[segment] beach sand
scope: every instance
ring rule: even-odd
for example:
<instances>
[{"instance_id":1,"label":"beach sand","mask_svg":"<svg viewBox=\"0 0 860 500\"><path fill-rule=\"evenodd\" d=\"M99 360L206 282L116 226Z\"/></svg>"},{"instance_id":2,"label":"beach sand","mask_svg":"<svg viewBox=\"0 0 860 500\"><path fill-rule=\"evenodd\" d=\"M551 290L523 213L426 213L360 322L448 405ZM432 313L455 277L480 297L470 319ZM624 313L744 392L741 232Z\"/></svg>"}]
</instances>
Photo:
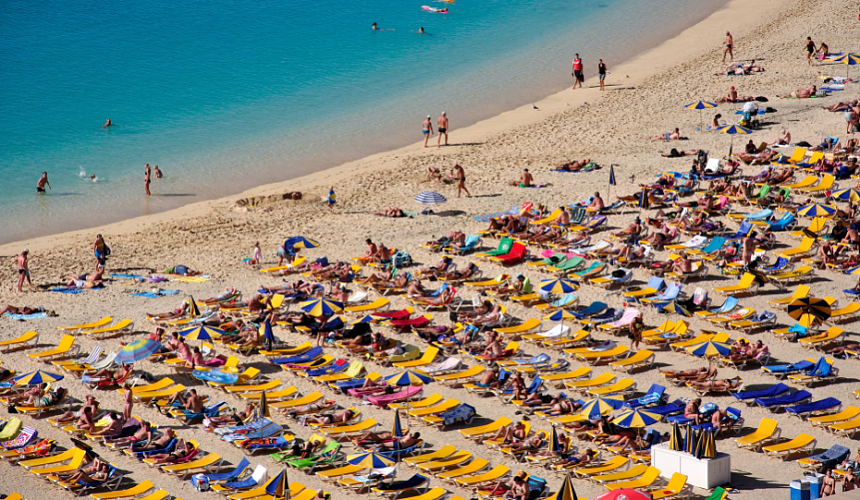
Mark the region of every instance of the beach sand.
<instances>
[{"instance_id":1,"label":"beach sand","mask_svg":"<svg viewBox=\"0 0 860 500\"><path fill-rule=\"evenodd\" d=\"M108 270L131 273L183 264L213 276L207 283L163 283L162 287L182 290L172 298L144 299L129 296L129 290L148 290L151 285L114 282L105 289L74 295L31 291L19 296L12 288L17 277L11 265L0 270L5 285L0 292L0 303L44 307L57 312L60 317L19 322L1 318L3 340L37 329L43 346L56 343L62 334L55 327L89 321L107 315L135 320L138 332L122 340L137 339L153 329L144 313L173 310L188 293L201 300L233 285L249 296L258 288L283 282L240 263L259 240L267 264L274 262L275 249L284 237L300 234L320 241L322 247L302 252L310 258L344 259L364 253L364 238L411 252L416 261L428 266L439 258L419 246L454 229L472 233L485 227L472 216L509 209L528 200L554 207L583 200L597 190L609 201L638 190L638 184L664 171L688 171L690 160L661 158L671 147L704 148L716 157L727 153L731 137L697 130L700 113L682 108L697 99L713 100L735 85L740 94L765 95L777 112L765 115L767 124L750 137L754 143L775 140L781 127L789 128L795 139L817 143L820 134L844 137L843 114L826 112L819 107L857 96L856 85L823 100L781 100L774 96L819 83L818 74L845 75L843 65L806 66L803 50L806 35L827 43L835 51L856 49L855 4L846 0L733 0L710 17L644 54L610 69L607 92L599 94L595 77L587 80L586 90L566 90L529 106L524 106L465 129L452 128L451 147L422 149L419 144L373 156L303 178L265 186L234 196L97 228L4 245L0 253L10 259L24 248L30 248L32 277L37 284L56 283L63 274L90 271L94 265L91 248L95 233L104 234L113 251ZM764 458L762 454L736 449L733 439L723 438L716 447L732 455L734 497L769 499L786 498L789 481L803 475L797 465ZM548 478L551 491L558 488L562 477L535 466L517 463L463 437L455 430L440 432L409 422L435 448L448 443L497 463ZM185 500L213 498L214 493L197 493L190 484L151 470L114 452L98 450L137 482L147 479ZM243 454L196 427L188 429L148 408L136 408L134 413L199 441L204 451L219 453L232 463L239 462ZM65 496L25 471L2 464L0 493L18 492L31 499ZM713 76L720 70L721 45L726 29L734 33L737 59L757 59L768 71L749 77ZM449 202L433 208L436 215L392 220L369 215L390 206L420 211L412 197L422 189L438 190ZM816 399L833 396L850 405L860 372L857 360L835 360L842 379L836 384L810 389ZM515 407L433 384L424 391L473 403L484 422L504 415L516 420ZM456 198L456 187L424 181L425 168L431 164L447 172L456 162L465 167L471 198ZM841 290L855 285L853 277L820 270L810 285L814 296L834 296L846 303ZM784 437L809 432L817 437L819 450L838 443L857 445L812 428L810 424L782 413L777 416ZM750 337L766 341L775 359L785 363L820 356L759 331ZM257 355L240 360L307 393L320 387L275 369ZM586 174L550 173L552 164L590 157L605 168ZM699 359L662 350L657 353L657 367L693 368L703 364ZM748 387L774 382L759 371L723 368L720 379L740 375ZM1 356L2 366L23 373L41 366L20 353ZM741 303L759 310L768 310L767 300L788 295L769 286ZM611 306L621 307L620 297L586 285L578 293L582 304L606 297ZM539 182L552 185L535 191L507 186L527 167ZM67 447L68 438L44 422L24 417L25 422ZM649 142L648 138L676 127L691 140L678 143ZM141 361L137 367L159 377L166 374L189 386L194 380L172 375L164 365ZM391 427L393 413L362 405L365 418L376 418L383 430ZM655 368L632 375L640 391L662 380ZM770 414L767 410L743 407L747 433ZM96 391L103 408L120 410L123 402L115 391ZM579 496L593 499L604 487L576 480ZM290 479L314 488L324 487L316 478L291 470ZM330 185L336 188L338 202L332 215L323 204ZM728 104L714 109L732 122L740 105ZM536 311L508 304L516 318L540 317ZM63 382L79 400L89 391L69 378ZM619 184L606 196L609 164L614 164ZM610 227L624 228L634 214L610 216ZM293 345L305 339L278 328L275 335ZM537 282L541 274L522 264L504 272L523 272ZM667 318L645 310L645 324L657 326ZM209 389L208 394L238 407L241 400ZM301 202L282 200L283 193L299 190L306 194ZM250 460L278 471L276 463L263 454ZM726 277L711 276L704 286L721 286L731 283ZM480 263L487 277L504 271L495 264ZM688 389L669 388L670 398L694 396ZM88 353L98 342L81 337L81 353ZM705 397L721 406L734 405L731 397ZM694 317L690 326L697 332L712 325ZM794 246L798 241L780 233L780 248ZM298 438L309 438L311 429L291 425ZM101 342L106 349L119 349L119 339ZM400 465L399 478L407 478L414 470ZM585 55L587 71L600 55ZM470 492L445 485L455 493L470 499ZM778 313L779 324L793 324L785 313ZM416 343L414 335L394 335L408 343ZM853 341L857 323L844 326ZM403 298L392 299L395 310L405 306ZM548 429L548 424L534 417L533 426ZM736 152L749 138L734 139ZM338 398L343 406L355 405L354 399ZM647 274L636 270L636 280L647 281ZM528 354L545 352L529 344ZM395 369L370 367L387 375ZM347 495L328 486L337 499ZM455 258L462 268L469 259ZM460 291L470 300L473 291ZM497 243L487 239L486 249Z\"/></svg>"}]
</instances>

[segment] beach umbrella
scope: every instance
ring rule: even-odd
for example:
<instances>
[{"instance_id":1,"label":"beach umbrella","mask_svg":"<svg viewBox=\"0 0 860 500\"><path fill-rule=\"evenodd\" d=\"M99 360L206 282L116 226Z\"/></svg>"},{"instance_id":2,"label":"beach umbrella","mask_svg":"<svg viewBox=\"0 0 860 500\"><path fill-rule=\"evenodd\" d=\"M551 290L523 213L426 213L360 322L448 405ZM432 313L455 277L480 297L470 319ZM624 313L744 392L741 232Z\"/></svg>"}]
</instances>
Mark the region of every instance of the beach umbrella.
<instances>
[{"instance_id":1,"label":"beach umbrella","mask_svg":"<svg viewBox=\"0 0 860 500\"><path fill-rule=\"evenodd\" d=\"M609 181L609 185L612 186L617 185L616 177L615 175L614 168L614 164L610 164Z\"/></svg>"},{"instance_id":2,"label":"beach umbrella","mask_svg":"<svg viewBox=\"0 0 860 500\"><path fill-rule=\"evenodd\" d=\"M853 188L848 188L833 192L830 198L841 201L860 202L860 190Z\"/></svg>"},{"instance_id":3,"label":"beach umbrella","mask_svg":"<svg viewBox=\"0 0 860 500\"><path fill-rule=\"evenodd\" d=\"M340 312L343 310L344 305L343 303L322 298L319 298L300 303L300 309L312 316L330 316Z\"/></svg>"},{"instance_id":4,"label":"beach umbrella","mask_svg":"<svg viewBox=\"0 0 860 500\"><path fill-rule=\"evenodd\" d=\"M201 314L195 300L194 301L193 296L189 295L187 302L189 306L189 315L192 317L199 317Z\"/></svg>"},{"instance_id":5,"label":"beach umbrella","mask_svg":"<svg viewBox=\"0 0 860 500\"><path fill-rule=\"evenodd\" d=\"M116 361L121 364L133 363L147 358L162 348L161 344L151 339L141 339L124 345L117 355Z\"/></svg>"},{"instance_id":6,"label":"beach umbrella","mask_svg":"<svg viewBox=\"0 0 860 500\"><path fill-rule=\"evenodd\" d=\"M677 422L673 422L671 431L670 435L669 448L676 451L681 451L683 448L683 437L681 431L680 426Z\"/></svg>"},{"instance_id":7,"label":"beach umbrella","mask_svg":"<svg viewBox=\"0 0 860 500\"><path fill-rule=\"evenodd\" d=\"M15 378L15 385L23 386L24 385L38 385L44 383L52 383L63 379L65 377L59 374L39 370L22 375Z\"/></svg>"},{"instance_id":8,"label":"beach umbrella","mask_svg":"<svg viewBox=\"0 0 860 500\"><path fill-rule=\"evenodd\" d=\"M183 337L187 340L208 340L220 338L225 332L224 330L206 325L200 325L180 331L179 335Z\"/></svg>"},{"instance_id":9,"label":"beach umbrella","mask_svg":"<svg viewBox=\"0 0 860 500\"><path fill-rule=\"evenodd\" d=\"M700 130L704 129L703 120L703 109L711 109L717 107L717 104L701 100L700 100L684 106L687 109L699 110L700 116Z\"/></svg>"},{"instance_id":10,"label":"beach umbrella","mask_svg":"<svg viewBox=\"0 0 860 500\"><path fill-rule=\"evenodd\" d=\"M265 341L267 351L271 351L275 340L270 319L267 317L264 321L259 330L259 334L261 334Z\"/></svg>"},{"instance_id":11,"label":"beach umbrella","mask_svg":"<svg viewBox=\"0 0 860 500\"><path fill-rule=\"evenodd\" d=\"M642 428L653 424L661 420L662 416L658 414L639 409L634 409L621 413L613 422L614 424L628 428Z\"/></svg>"},{"instance_id":12,"label":"beach umbrella","mask_svg":"<svg viewBox=\"0 0 860 500\"><path fill-rule=\"evenodd\" d=\"M399 409L395 409L395 416L391 432L392 436L396 438L394 442L395 460L397 460L399 456L400 443L399 438L403 437L403 430L400 417Z\"/></svg>"},{"instance_id":13,"label":"beach umbrella","mask_svg":"<svg viewBox=\"0 0 860 500\"><path fill-rule=\"evenodd\" d=\"M715 431L710 431L706 433L706 438L705 445L702 456L704 458L712 458L716 457L716 450Z\"/></svg>"},{"instance_id":14,"label":"beach umbrella","mask_svg":"<svg viewBox=\"0 0 860 500\"><path fill-rule=\"evenodd\" d=\"M730 124L731 125L726 125L717 129L720 133L732 135L730 146L730 155L733 148L733 135L747 135L752 133L751 130L744 127L738 125Z\"/></svg>"},{"instance_id":15,"label":"beach umbrella","mask_svg":"<svg viewBox=\"0 0 860 500\"><path fill-rule=\"evenodd\" d=\"M646 492L634 489L626 489L622 488L609 491L593 497L593 500L651 500L652 498L651 494Z\"/></svg>"},{"instance_id":16,"label":"beach umbrella","mask_svg":"<svg viewBox=\"0 0 860 500\"><path fill-rule=\"evenodd\" d=\"M691 425L687 424L685 427L685 441L684 452L692 454L694 451L694 445L695 447L693 432Z\"/></svg>"},{"instance_id":17,"label":"beach umbrella","mask_svg":"<svg viewBox=\"0 0 860 500\"><path fill-rule=\"evenodd\" d=\"M723 342L715 342L709 340L687 348L688 353L700 357L706 357L725 356L731 353L731 345Z\"/></svg>"},{"instance_id":18,"label":"beach umbrella","mask_svg":"<svg viewBox=\"0 0 860 500\"><path fill-rule=\"evenodd\" d=\"M833 216L838 209L832 205L823 205L818 203L814 203L800 208L796 212L798 216L814 217L818 217L822 216L827 217Z\"/></svg>"},{"instance_id":19,"label":"beach umbrella","mask_svg":"<svg viewBox=\"0 0 860 500\"><path fill-rule=\"evenodd\" d=\"M575 491L572 481L570 473L567 473L563 482L559 490L547 500L578 500L578 497Z\"/></svg>"},{"instance_id":20,"label":"beach umbrella","mask_svg":"<svg viewBox=\"0 0 860 500\"><path fill-rule=\"evenodd\" d=\"M812 297L806 297L797 299L790 303L787 308L787 312L790 317L796 320L803 326L810 327L817 322L823 322L830 318L832 313L831 306L826 300Z\"/></svg>"},{"instance_id":21,"label":"beach umbrella","mask_svg":"<svg viewBox=\"0 0 860 500\"><path fill-rule=\"evenodd\" d=\"M73 445L77 448L85 451L85 460L92 461L100 457L97 453L93 451L92 446L85 442L73 437L74 438L70 438Z\"/></svg>"},{"instance_id":22,"label":"beach umbrella","mask_svg":"<svg viewBox=\"0 0 860 500\"><path fill-rule=\"evenodd\" d=\"M674 301L661 308L665 312L682 315L690 318L693 314L687 307L681 304L676 301Z\"/></svg>"},{"instance_id":23,"label":"beach umbrella","mask_svg":"<svg viewBox=\"0 0 860 500\"><path fill-rule=\"evenodd\" d=\"M557 426L553 424L551 430L550 437L548 445L549 445L549 451L554 452L559 452L561 448L561 441L558 434Z\"/></svg>"},{"instance_id":24,"label":"beach umbrella","mask_svg":"<svg viewBox=\"0 0 860 500\"><path fill-rule=\"evenodd\" d=\"M445 203L447 201L445 197L437 192L431 191L422 191L415 196L414 201L420 204L430 205L437 204Z\"/></svg>"},{"instance_id":25,"label":"beach umbrella","mask_svg":"<svg viewBox=\"0 0 860 500\"><path fill-rule=\"evenodd\" d=\"M391 459L379 454L371 452L365 452L347 456L347 463L353 465L371 469L375 469L393 466L395 464Z\"/></svg>"},{"instance_id":26,"label":"beach umbrella","mask_svg":"<svg viewBox=\"0 0 860 500\"><path fill-rule=\"evenodd\" d=\"M287 472L286 467L270 482L269 482L265 489L266 494L276 497L282 497L289 496L289 490L287 480Z\"/></svg>"},{"instance_id":27,"label":"beach umbrella","mask_svg":"<svg viewBox=\"0 0 860 500\"><path fill-rule=\"evenodd\" d=\"M359 319L352 322L351 325L354 325L360 323L375 323L381 320L382 318L375 316L371 314L368 314L363 317Z\"/></svg>"},{"instance_id":28,"label":"beach umbrella","mask_svg":"<svg viewBox=\"0 0 860 500\"><path fill-rule=\"evenodd\" d=\"M260 398L259 405L257 408L257 420L270 417L270 411L267 399L266 392L262 391L260 394Z\"/></svg>"},{"instance_id":29,"label":"beach umbrella","mask_svg":"<svg viewBox=\"0 0 860 500\"><path fill-rule=\"evenodd\" d=\"M844 55L833 58L832 61L846 65L846 78L848 77L850 66L857 65L860 61L860 54L853 53L849 53Z\"/></svg>"},{"instance_id":30,"label":"beach umbrella","mask_svg":"<svg viewBox=\"0 0 860 500\"><path fill-rule=\"evenodd\" d=\"M701 459L704 446L704 432L696 431L694 435L694 439L695 445L693 454L697 459Z\"/></svg>"},{"instance_id":31,"label":"beach umbrella","mask_svg":"<svg viewBox=\"0 0 860 500\"><path fill-rule=\"evenodd\" d=\"M649 189L643 187L638 204L641 213L642 209L650 209Z\"/></svg>"},{"instance_id":32,"label":"beach umbrella","mask_svg":"<svg viewBox=\"0 0 860 500\"><path fill-rule=\"evenodd\" d=\"M303 236L293 236L286 239L283 244L285 249L292 247L294 249L309 249L319 247L320 243L315 240L307 238Z\"/></svg>"},{"instance_id":33,"label":"beach umbrella","mask_svg":"<svg viewBox=\"0 0 860 500\"><path fill-rule=\"evenodd\" d=\"M577 291L579 287L575 282L562 278L552 278L543 280L539 283L538 290L543 293L564 294L571 293Z\"/></svg>"},{"instance_id":34,"label":"beach umbrella","mask_svg":"<svg viewBox=\"0 0 860 500\"><path fill-rule=\"evenodd\" d=\"M420 386L432 382L432 378L425 373L419 370L409 370L398 373L386 377L387 384L394 386Z\"/></svg>"},{"instance_id":35,"label":"beach umbrella","mask_svg":"<svg viewBox=\"0 0 860 500\"><path fill-rule=\"evenodd\" d=\"M579 415L583 416L589 420L598 420L601 416L610 414L613 411L621 407L624 401L623 396L617 395L608 395L595 398L585 403L582 408L578 413Z\"/></svg>"}]
</instances>

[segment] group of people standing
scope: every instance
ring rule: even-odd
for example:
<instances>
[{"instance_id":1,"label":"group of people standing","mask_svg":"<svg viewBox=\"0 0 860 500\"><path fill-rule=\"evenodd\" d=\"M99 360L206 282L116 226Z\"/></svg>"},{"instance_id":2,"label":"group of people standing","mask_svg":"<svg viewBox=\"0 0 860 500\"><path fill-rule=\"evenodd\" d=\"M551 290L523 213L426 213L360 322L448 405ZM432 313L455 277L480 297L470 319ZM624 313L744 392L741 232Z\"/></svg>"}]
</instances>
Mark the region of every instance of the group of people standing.
<instances>
[{"instance_id":1,"label":"group of people standing","mask_svg":"<svg viewBox=\"0 0 860 500\"><path fill-rule=\"evenodd\" d=\"M583 63L578 52L572 62L572 75L575 79L573 89L577 89L577 85L581 88L584 81L584 76ZM604 92L605 88L605 78L608 71L606 65L601 58L598 62L599 90Z\"/></svg>"}]
</instances>

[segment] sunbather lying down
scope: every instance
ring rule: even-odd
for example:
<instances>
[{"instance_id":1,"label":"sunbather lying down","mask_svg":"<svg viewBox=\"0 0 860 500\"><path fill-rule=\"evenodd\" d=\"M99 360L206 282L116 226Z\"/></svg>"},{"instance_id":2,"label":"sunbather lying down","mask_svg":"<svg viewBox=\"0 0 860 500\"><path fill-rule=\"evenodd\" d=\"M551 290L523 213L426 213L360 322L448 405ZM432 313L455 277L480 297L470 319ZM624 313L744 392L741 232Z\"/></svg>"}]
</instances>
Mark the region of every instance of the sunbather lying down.
<instances>
[{"instance_id":1,"label":"sunbather lying down","mask_svg":"<svg viewBox=\"0 0 860 500\"><path fill-rule=\"evenodd\" d=\"M785 98L809 98L816 95L817 89L815 85L808 88L799 88L795 91L785 95L781 95L778 97Z\"/></svg>"},{"instance_id":2,"label":"sunbather lying down","mask_svg":"<svg viewBox=\"0 0 860 500\"><path fill-rule=\"evenodd\" d=\"M398 218L405 217L404 211L396 207L390 207L385 210L373 213L373 215L394 218Z\"/></svg>"},{"instance_id":3,"label":"sunbather lying down","mask_svg":"<svg viewBox=\"0 0 860 500\"><path fill-rule=\"evenodd\" d=\"M97 288L104 285L102 278L103 270L100 269L93 273L84 273L80 275L68 274L62 279L67 280L67 285L71 287L84 288Z\"/></svg>"},{"instance_id":4,"label":"sunbather lying down","mask_svg":"<svg viewBox=\"0 0 860 500\"><path fill-rule=\"evenodd\" d=\"M555 171L566 171L575 172L580 170L590 163L591 163L591 159L582 159L584 160L575 161L556 165Z\"/></svg>"},{"instance_id":5,"label":"sunbather lying down","mask_svg":"<svg viewBox=\"0 0 860 500\"><path fill-rule=\"evenodd\" d=\"M700 381L689 381L688 386L694 389L703 391L705 390L717 392L726 392L739 389L743 382L737 378L731 379L710 380Z\"/></svg>"},{"instance_id":6,"label":"sunbather lying down","mask_svg":"<svg viewBox=\"0 0 860 500\"><path fill-rule=\"evenodd\" d=\"M16 314L27 315L41 313L46 313L50 316L56 316L57 314L52 311L48 311L43 307L30 307L26 306L18 307L11 305L6 305L0 312L0 316L7 313L12 314Z\"/></svg>"},{"instance_id":7,"label":"sunbather lying down","mask_svg":"<svg viewBox=\"0 0 860 500\"><path fill-rule=\"evenodd\" d=\"M660 370L660 373L665 377L671 379L693 381L702 381L716 377L717 373L718 373L716 368L711 366L712 367L702 367L694 369L682 370Z\"/></svg>"},{"instance_id":8,"label":"sunbather lying down","mask_svg":"<svg viewBox=\"0 0 860 500\"><path fill-rule=\"evenodd\" d=\"M662 157L673 158L688 156L696 156L703 150L699 149L679 150L675 148L672 148L669 153L665 153L661 154Z\"/></svg>"},{"instance_id":9,"label":"sunbather lying down","mask_svg":"<svg viewBox=\"0 0 860 500\"><path fill-rule=\"evenodd\" d=\"M335 405L335 401L331 399L316 402L306 405L293 408L286 412L286 416L294 418L299 414L314 413L331 408Z\"/></svg>"},{"instance_id":10,"label":"sunbather lying down","mask_svg":"<svg viewBox=\"0 0 860 500\"><path fill-rule=\"evenodd\" d=\"M165 274L171 274L185 276L194 276L202 274L201 272L191 269L186 266L182 265L176 265L157 272Z\"/></svg>"},{"instance_id":11,"label":"sunbather lying down","mask_svg":"<svg viewBox=\"0 0 860 500\"><path fill-rule=\"evenodd\" d=\"M392 441L379 443L372 448L373 451L392 451L399 448L401 450L407 449L419 443L420 441L420 433L416 432L405 436L404 436L397 441L396 442Z\"/></svg>"},{"instance_id":12,"label":"sunbather lying down","mask_svg":"<svg viewBox=\"0 0 860 500\"><path fill-rule=\"evenodd\" d=\"M763 72L766 70L761 66L755 64L755 60L752 60L748 63L734 63L734 62L727 67L725 72L719 72L714 75L724 75L730 76L735 75L739 76L744 75L748 75L755 73Z\"/></svg>"},{"instance_id":13,"label":"sunbather lying down","mask_svg":"<svg viewBox=\"0 0 860 500\"><path fill-rule=\"evenodd\" d=\"M680 136L679 128L676 127L672 132L663 133L663 134L650 138L651 141L665 141L680 140L685 139Z\"/></svg>"}]
</instances>

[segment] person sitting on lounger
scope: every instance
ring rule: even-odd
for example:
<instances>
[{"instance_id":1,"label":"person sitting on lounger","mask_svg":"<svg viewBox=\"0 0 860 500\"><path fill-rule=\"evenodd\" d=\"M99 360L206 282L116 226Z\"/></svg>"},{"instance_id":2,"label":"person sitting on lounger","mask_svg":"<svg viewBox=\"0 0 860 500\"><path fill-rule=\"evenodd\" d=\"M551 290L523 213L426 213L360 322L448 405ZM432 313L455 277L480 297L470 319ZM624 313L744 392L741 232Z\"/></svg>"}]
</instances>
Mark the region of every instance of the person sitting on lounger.
<instances>
[{"instance_id":1,"label":"person sitting on lounger","mask_svg":"<svg viewBox=\"0 0 860 500\"><path fill-rule=\"evenodd\" d=\"M493 436L487 439L493 440L497 440L501 439L503 444L506 444L520 441L526 438L526 431L524 421L518 421L517 423L504 426L499 429Z\"/></svg>"},{"instance_id":2,"label":"person sitting on lounger","mask_svg":"<svg viewBox=\"0 0 860 500\"><path fill-rule=\"evenodd\" d=\"M59 478L69 484L81 485L82 486L102 482L108 479L108 475L110 471L110 464L97 457L91 463L72 472L62 473L58 473Z\"/></svg>"},{"instance_id":3,"label":"person sitting on lounger","mask_svg":"<svg viewBox=\"0 0 860 500\"><path fill-rule=\"evenodd\" d=\"M429 305L444 306L449 304L453 298L455 293L454 289L451 287L446 287L441 293L438 297L420 297L419 300L424 303Z\"/></svg>"},{"instance_id":4,"label":"person sitting on lounger","mask_svg":"<svg viewBox=\"0 0 860 500\"><path fill-rule=\"evenodd\" d=\"M134 369L134 364L125 364L120 368L112 370L106 368L98 371L94 374L88 377L85 381L91 383L106 383L119 384L123 382Z\"/></svg>"},{"instance_id":5,"label":"person sitting on lounger","mask_svg":"<svg viewBox=\"0 0 860 500\"><path fill-rule=\"evenodd\" d=\"M491 497L507 497L506 493L510 491L516 483L517 479L524 483L525 479L528 477L528 473L524 471L519 471L516 475L512 476L507 480L502 480L498 482L489 489Z\"/></svg>"},{"instance_id":6,"label":"person sitting on lounger","mask_svg":"<svg viewBox=\"0 0 860 500\"><path fill-rule=\"evenodd\" d=\"M229 299L234 298L238 295L238 290L234 287L227 287L224 292L223 292L218 295L204 299L203 302L207 304L217 303L225 301Z\"/></svg>"},{"instance_id":7,"label":"person sitting on lounger","mask_svg":"<svg viewBox=\"0 0 860 500\"><path fill-rule=\"evenodd\" d=\"M395 442L383 442L376 445L371 448L374 452L385 451L404 450L416 445L420 442L420 433L416 432L405 436L404 436Z\"/></svg>"},{"instance_id":8,"label":"person sitting on lounger","mask_svg":"<svg viewBox=\"0 0 860 500\"><path fill-rule=\"evenodd\" d=\"M556 171L560 171L577 172L579 171L591 162L590 158L557 165Z\"/></svg>"},{"instance_id":9,"label":"person sitting on lounger","mask_svg":"<svg viewBox=\"0 0 860 500\"><path fill-rule=\"evenodd\" d=\"M672 132L663 133L663 134L650 138L651 141L667 141L680 140L681 138L679 128L676 127Z\"/></svg>"},{"instance_id":10,"label":"person sitting on lounger","mask_svg":"<svg viewBox=\"0 0 860 500\"><path fill-rule=\"evenodd\" d=\"M328 426L336 424L344 424L348 422L357 415L353 409L345 409L333 412L324 412L317 415L311 415L307 416L305 422L308 423L314 423L319 425Z\"/></svg>"},{"instance_id":11,"label":"person sitting on lounger","mask_svg":"<svg viewBox=\"0 0 860 500\"><path fill-rule=\"evenodd\" d=\"M189 305L188 301L184 301L181 307L166 313L146 313L147 317L154 319L161 319L168 320L179 319L186 315L188 311Z\"/></svg>"},{"instance_id":12,"label":"person sitting on lounger","mask_svg":"<svg viewBox=\"0 0 860 500\"><path fill-rule=\"evenodd\" d=\"M196 276L202 274L201 272L191 269L186 266L182 265L176 265L157 272L167 274L185 276Z\"/></svg>"},{"instance_id":13,"label":"person sitting on lounger","mask_svg":"<svg viewBox=\"0 0 860 500\"><path fill-rule=\"evenodd\" d=\"M809 98L816 95L817 89L815 85L808 88L799 88L795 91L788 94L782 95L778 97L785 98Z\"/></svg>"},{"instance_id":14,"label":"person sitting on lounger","mask_svg":"<svg viewBox=\"0 0 860 500\"><path fill-rule=\"evenodd\" d=\"M720 380L692 381L688 382L688 386L696 390L714 392L727 392L737 390L742 384L741 380L737 379L722 379Z\"/></svg>"},{"instance_id":15,"label":"person sitting on lounger","mask_svg":"<svg viewBox=\"0 0 860 500\"><path fill-rule=\"evenodd\" d=\"M165 448L176 436L175 431L168 428L161 433L158 437L147 442L142 441L138 441L132 444L131 451L136 452L141 451L160 450Z\"/></svg>"},{"instance_id":16,"label":"person sitting on lounger","mask_svg":"<svg viewBox=\"0 0 860 500\"><path fill-rule=\"evenodd\" d=\"M143 420L139 429L131 436L106 438L105 441L109 443L113 443L118 446L140 442L145 443L149 443L152 439L154 431L149 422Z\"/></svg>"},{"instance_id":17,"label":"person sitting on lounger","mask_svg":"<svg viewBox=\"0 0 860 500\"><path fill-rule=\"evenodd\" d=\"M535 451L546 445L547 441L540 436L536 435L519 442L515 442L510 445L511 451Z\"/></svg>"},{"instance_id":18,"label":"person sitting on lounger","mask_svg":"<svg viewBox=\"0 0 860 500\"><path fill-rule=\"evenodd\" d=\"M693 419L694 423L698 425L698 424L702 422L702 416L699 411L702 402L701 398L697 398L685 404L684 413L684 417L689 419Z\"/></svg>"},{"instance_id":19,"label":"person sitting on lounger","mask_svg":"<svg viewBox=\"0 0 860 500\"><path fill-rule=\"evenodd\" d=\"M235 408L231 414L208 417L204 419L204 426L206 427L213 428L228 425L240 426L245 423L254 412L256 407L253 403L248 403L243 410L236 412Z\"/></svg>"},{"instance_id":20,"label":"person sitting on lounger","mask_svg":"<svg viewBox=\"0 0 860 500\"><path fill-rule=\"evenodd\" d=\"M593 212L600 212L605 208L605 204L599 193L600 192L595 192L591 202L585 207L586 211Z\"/></svg>"},{"instance_id":21,"label":"person sitting on lounger","mask_svg":"<svg viewBox=\"0 0 860 500\"><path fill-rule=\"evenodd\" d=\"M174 463L186 458L190 455L195 452L195 447L190 443L180 438L173 452L153 455L150 458L154 460L155 465Z\"/></svg>"},{"instance_id":22,"label":"person sitting on lounger","mask_svg":"<svg viewBox=\"0 0 860 500\"><path fill-rule=\"evenodd\" d=\"M514 280L508 280L508 281L490 289L500 295L514 295L519 294L522 292L525 285L525 276L519 273Z\"/></svg>"},{"instance_id":23,"label":"person sitting on lounger","mask_svg":"<svg viewBox=\"0 0 860 500\"><path fill-rule=\"evenodd\" d=\"M498 366L494 366L492 370L486 370L482 375L480 381L475 384L479 387L486 388L492 388L496 389L500 387L499 380L499 376L500 370Z\"/></svg>"},{"instance_id":24,"label":"person sitting on lounger","mask_svg":"<svg viewBox=\"0 0 860 500\"><path fill-rule=\"evenodd\" d=\"M168 410L177 408L185 410L191 413L199 413L202 411L204 404L204 398L197 394L197 389L190 389L186 395L180 392L173 394L169 399L166 405L163 406L159 405L155 407L162 413L166 415Z\"/></svg>"},{"instance_id":25,"label":"person sitting on lounger","mask_svg":"<svg viewBox=\"0 0 860 500\"><path fill-rule=\"evenodd\" d=\"M372 213L377 216L382 216L392 218L400 218L405 216L404 211L396 207L390 207L382 211Z\"/></svg>"},{"instance_id":26,"label":"person sitting on lounger","mask_svg":"<svg viewBox=\"0 0 860 500\"><path fill-rule=\"evenodd\" d=\"M423 268L419 269L419 273L427 275L435 275L444 274L450 267L453 261L451 257L447 256L443 256L437 264L431 267Z\"/></svg>"},{"instance_id":27,"label":"person sitting on lounger","mask_svg":"<svg viewBox=\"0 0 860 500\"><path fill-rule=\"evenodd\" d=\"M98 412L99 404L93 395L87 393L84 403L78 411L66 411L54 420L58 423L68 423L80 418L84 415L86 409L89 408L90 417Z\"/></svg>"},{"instance_id":28,"label":"person sitting on lounger","mask_svg":"<svg viewBox=\"0 0 860 500\"><path fill-rule=\"evenodd\" d=\"M691 273L693 270L693 263L688 257L685 252L673 265L672 270L674 272L682 275Z\"/></svg>"},{"instance_id":29,"label":"person sitting on lounger","mask_svg":"<svg viewBox=\"0 0 860 500\"><path fill-rule=\"evenodd\" d=\"M90 433L91 435L102 436L106 439L110 437L118 437L122 431L124 423L121 414L112 411L108 416L110 423L98 430L92 431Z\"/></svg>"},{"instance_id":30,"label":"person sitting on lounger","mask_svg":"<svg viewBox=\"0 0 860 500\"><path fill-rule=\"evenodd\" d=\"M615 236L628 236L635 235L639 234L642 230L642 224L640 218L636 217L625 229L617 232L611 233Z\"/></svg>"}]
</instances>

